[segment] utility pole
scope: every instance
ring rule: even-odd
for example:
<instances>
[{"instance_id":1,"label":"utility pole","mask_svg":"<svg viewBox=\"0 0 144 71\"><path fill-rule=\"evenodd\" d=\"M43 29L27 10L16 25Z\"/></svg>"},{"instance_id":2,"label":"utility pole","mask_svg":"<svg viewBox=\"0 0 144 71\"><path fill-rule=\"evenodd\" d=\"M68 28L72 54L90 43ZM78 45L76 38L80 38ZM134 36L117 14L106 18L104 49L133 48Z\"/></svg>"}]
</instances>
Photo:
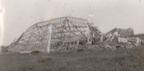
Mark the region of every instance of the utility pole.
<instances>
[{"instance_id":1,"label":"utility pole","mask_svg":"<svg viewBox=\"0 0 144 71\"><path fill-rule=\"evenodd\" d=\"M50 24L48 28L49 33L48 31L49 35L48 33L48 43L47 48L47 52L50 53L51 40L52 30L52 25Z\"/></svg>"}]
</instances>

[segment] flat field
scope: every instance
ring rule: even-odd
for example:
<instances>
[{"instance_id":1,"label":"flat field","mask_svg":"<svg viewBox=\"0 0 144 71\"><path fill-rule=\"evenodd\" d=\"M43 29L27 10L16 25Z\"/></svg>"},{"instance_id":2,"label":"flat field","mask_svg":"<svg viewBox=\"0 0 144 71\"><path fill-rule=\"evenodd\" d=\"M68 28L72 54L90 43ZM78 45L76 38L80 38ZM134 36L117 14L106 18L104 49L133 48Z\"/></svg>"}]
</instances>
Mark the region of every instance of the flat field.
<instances>
[{"instance_id":1,"label":"flat field","mask_svg":"<svg viewBox=\"0 0 144 71\"><path fill-rule=\"evenodd\" d=\"M54 52L49 54L47 53L40 53L36 54L28 53L23 54L17 53L4 53L0 55L0 71L144 71L144 46L140 46L142 47L136 47L129 49L124 49L114 50L110 49L100 50L89 50L79 51L61 52Z\"/></svg>"}]
</instances>

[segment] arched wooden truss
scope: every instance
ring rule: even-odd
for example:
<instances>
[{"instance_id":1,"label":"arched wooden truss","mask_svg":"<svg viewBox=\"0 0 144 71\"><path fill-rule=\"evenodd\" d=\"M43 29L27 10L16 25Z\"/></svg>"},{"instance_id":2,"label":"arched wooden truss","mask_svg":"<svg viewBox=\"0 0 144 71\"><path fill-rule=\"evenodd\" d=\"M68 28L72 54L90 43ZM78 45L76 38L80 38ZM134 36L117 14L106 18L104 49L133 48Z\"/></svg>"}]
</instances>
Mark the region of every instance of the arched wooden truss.
<instances>
[{"instance_id":1,"label":"arched wooden truss","mask_svg":"<svg viewBox=\"0 0 144 71\"><path fill-rule=\"evenodd\" d=\"M28 29L19 37L15 43L13 43L13 46L15 46L10 49L11 50L20 49L22 51L35 51L33 50L45 51L47 47L48 41L48 36L51 35L52 36L51 39L51 47L52 45L51 49L53 49L55 46L57 49L61 47L60 46L72 44L78 44L79 41L83 40L87 40L87 37L89 33L88 30L89 30L88 25L88 21L84 19L74 17L66 16L68 17L63 17L55 19L54 19L47 21L37 23L32 26ZM50 34L48 28L51 24L52 26L52 33ZM60 47L57 47L58 46Z\"/></svg>"}]
</instances>

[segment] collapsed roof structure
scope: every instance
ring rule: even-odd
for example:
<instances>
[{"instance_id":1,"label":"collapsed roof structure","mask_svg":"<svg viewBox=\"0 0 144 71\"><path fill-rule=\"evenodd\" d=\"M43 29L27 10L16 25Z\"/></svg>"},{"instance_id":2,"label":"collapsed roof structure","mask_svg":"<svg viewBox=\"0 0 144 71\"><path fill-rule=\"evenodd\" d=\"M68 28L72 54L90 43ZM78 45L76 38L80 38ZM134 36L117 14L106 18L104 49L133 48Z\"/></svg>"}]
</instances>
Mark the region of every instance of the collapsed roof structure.
<instances>
[{"instance_id":1,"label":"collapsed roof structure","mask_svg":"<svg viewBox=\"0 0 144 71\"><path fill-rule=\"evenodd\" d=\"M106 40L104 41L105 45L105 47L110 47L110 48L114 47L114 48L118 46L119 47L123 47L130 48L134 46L139 46L141 43L141 39L138 37L130 37L134 35L134 32L132 28L124 29L119 28L115 28L113 29L107 33L105 35Z\"/></svg>"},{"instance_id":2,"label":"collapsed roof structure","mask_svg":"<svg viewBox=\"0 0 144 71\"><path fill-rule=\"evenodd\" d=\"M124 29L119 28L115 28L108 32L109 33L104 34L96 27L92 25L85 19L75 17L67 16L66 17L62 17L46 21L36 23L29 28L13 43L9 46L8 51L13 52L32 51L47 51L45 52L54 51L61 51L71 49L70 45L71 46L75 45L77 46L72 47L72 49L78 47L77 45L81 45L83 45L87 43L91 45L93 44L102 47L106 48L104 47L116 48L117 46L120 47L130 47L134 45L138 46L141 42L141 39L137 38L139 37L134 38L130 37L134 35L134 31L132 28Z\"/></svg>"},{"instance_id":3,"label":"collapsed roof structure","mask_svg":"<svg viewBox=\"0 0 144 71\"><path fill-rule=\"evenodd\" d=\"M59 46L60 47L55 49L58 49L64 45L67 44L79 44L80 41L87 41L87 37L88 37L90 32L89 28L89 24L87 20L85 19L79 18L68 16L64 17L54 19L47 21L37 23L33 25L29 28L18 38L16 42L14 42L8 50L9 51L15 52L18 51L18 52L21 51L37 51L35 50L43 51L47 51L47 47L54 47L50 49L52 50L56 48L55 47Z\"/></svg>"},{"instance_id":4,"label":"collapsed roof structure","mask_svg":"<svg viewBox=\"0 0 144 71\"><path fill-rule=\"evenodd\" d=\"M105 36L108 36L115 33L116 31L119 35L120 34L121 37L128 37L134 35L134 30L131 28L123 29L119 28L115 28L105 34Z\"/></svg>"}]
</instances>

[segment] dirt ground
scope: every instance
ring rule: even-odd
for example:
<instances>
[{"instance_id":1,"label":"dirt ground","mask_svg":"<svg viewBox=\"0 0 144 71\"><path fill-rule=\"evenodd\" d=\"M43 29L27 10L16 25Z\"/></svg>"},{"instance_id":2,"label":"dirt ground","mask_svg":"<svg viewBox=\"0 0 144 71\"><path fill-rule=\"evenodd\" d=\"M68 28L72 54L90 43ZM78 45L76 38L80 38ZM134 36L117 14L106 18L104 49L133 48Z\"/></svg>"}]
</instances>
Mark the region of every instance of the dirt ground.
<instances>
[{"instance_id":1,"label":"dirt ground","mask_svg":"<svg viewBox=\"0 0 144 71\"><path fill-rule=\"evenodd\" d=\"M45 53L33 54L27 54L13 53L1 54L0 57L0 71L144 71L144 46L140 46L142 47L137 47L129 49L124 49L114 50L110 49L100 50L90 50L80 51L62 52L54 52L49 54Z\"/></svg>"}]
</instances>

